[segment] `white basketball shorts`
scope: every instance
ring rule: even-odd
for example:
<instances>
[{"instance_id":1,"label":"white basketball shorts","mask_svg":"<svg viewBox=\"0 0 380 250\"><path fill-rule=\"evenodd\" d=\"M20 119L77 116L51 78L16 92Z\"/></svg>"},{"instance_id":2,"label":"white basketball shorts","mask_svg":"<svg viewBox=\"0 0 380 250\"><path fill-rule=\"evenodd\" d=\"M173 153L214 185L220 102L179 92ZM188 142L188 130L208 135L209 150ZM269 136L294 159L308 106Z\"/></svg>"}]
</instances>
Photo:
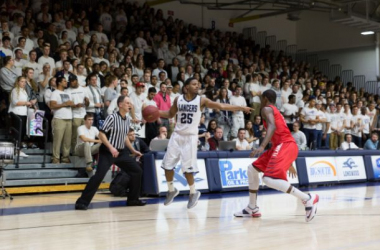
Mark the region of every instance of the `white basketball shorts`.
<instances>
[{"instance_id":1,"label":"white basketball shorts","mask_svg":"<svg viewBox=\"0 0 380 250\"><path fill-rule=\"evenodd\" d=\"M181 162L182 173L198 173L197 160L197 153L198 135L181 135L175 132L173 132L169 141L166 154L165 155L162 164L162 168L166 170L172 170L176 168L176 167L180 160Z\"/></svg>"}]
</instances>

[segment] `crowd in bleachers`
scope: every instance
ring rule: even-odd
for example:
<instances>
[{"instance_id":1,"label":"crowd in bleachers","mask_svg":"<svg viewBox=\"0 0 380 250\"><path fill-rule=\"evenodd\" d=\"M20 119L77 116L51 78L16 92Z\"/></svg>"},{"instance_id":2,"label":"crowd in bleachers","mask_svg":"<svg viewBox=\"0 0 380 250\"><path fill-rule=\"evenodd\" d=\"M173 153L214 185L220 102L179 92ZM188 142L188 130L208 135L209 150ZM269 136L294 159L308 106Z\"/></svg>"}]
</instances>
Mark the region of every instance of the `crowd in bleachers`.
<instances>
[{"instance_id":1,"label":"crowd in bleachers","mask_svg":"<svg viewBox=\"0 0 380 250\"><path fill-rule=\"evenodd\" d=\"M63 10L60 1L39 0L29 1L9 1L0 6L1 38L0 54L3 58L3 64L0 70L1 97L1 126L9 128L13 124L18 127L20 120L25 125L28 109L44 110L47 118L51 121L53 149L52 163L70 163L69 155L84 150L76 148L82 143L89 142L92 146L97 143L95 130L91 132L91 140L86 142L86 131L83 126L100 128L106 116L118 110L116 100L119 95L128 95L133 105L130 114L132 131L143 139L148 146L152 139L169 138L174 129L175 119L160 118L156 123L146 123L141 113L146 105L155 105L161 110L168 110L176 97L185 92L183 85L188 78L193 77L199 80L199 94L214 101L244 106L250 106L254 109L251 114L205 109L199 128L199 150L218 150L219 141L236 140L237 150L255 149L266 134L260 114L261 96L266 89L273 89L277 94L276 107L280 110L300 149L352 149L357 148L378 149L378 133L380 129L379 96L354 88L351 83L342 82L339 77L330 80L316 68L305 62L297 62L282 51L277 52L268 46L262 48L251 39L244 39L243 34L200 28L170 16L164 17L162 10L124 0L100 2L95 8L73 6ZM26 131L22 125L23 147L42 147L41 140L25 137ZM85 124L85 114L90 121Z\"/></svg>"}]
</instances>

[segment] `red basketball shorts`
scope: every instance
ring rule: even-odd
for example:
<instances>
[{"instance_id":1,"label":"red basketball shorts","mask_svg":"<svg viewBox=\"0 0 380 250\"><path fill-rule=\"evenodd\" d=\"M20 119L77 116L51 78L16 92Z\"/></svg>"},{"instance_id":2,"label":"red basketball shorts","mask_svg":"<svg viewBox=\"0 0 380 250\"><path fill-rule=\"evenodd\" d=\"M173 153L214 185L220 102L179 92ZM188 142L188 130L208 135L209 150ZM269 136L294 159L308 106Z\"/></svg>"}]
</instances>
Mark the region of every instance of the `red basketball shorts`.
<instances>
[{"instance_id":1,"label":"red basketball shorts","mask_svg":"<svg viewBox=\"0 0 380 250\"><path fill-rule=\"evenodd\" d=\"M273 147L265 152L255 161L252 164L254 167L264 173L264 176L271 177L271 178L287 180L287 172L291 165L296 159L298 155L298 147L296 143L292 142L285 142Z\"/></svg>"}]
</instances>

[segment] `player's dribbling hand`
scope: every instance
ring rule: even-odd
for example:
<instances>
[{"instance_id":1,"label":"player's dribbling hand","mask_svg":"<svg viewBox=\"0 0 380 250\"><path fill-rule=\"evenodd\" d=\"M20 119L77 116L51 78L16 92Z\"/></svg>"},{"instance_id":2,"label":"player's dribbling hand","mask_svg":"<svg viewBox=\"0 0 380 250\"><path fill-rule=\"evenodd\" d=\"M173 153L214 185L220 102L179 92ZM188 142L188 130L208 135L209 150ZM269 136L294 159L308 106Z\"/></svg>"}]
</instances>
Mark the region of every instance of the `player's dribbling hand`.
<instances>
[{"instance_id":1,"label":"player's dribbling hand","mask_svg":"<svg viewBox=\"0 0 380 250\"><path fill-rule=\"evenodd\" d=\"M298 177L297 176L297 173L293 165L291 165L288 171L290 172L288 173L289 177L294 178Z\"/></svg>"},{"instance_id":2,"label":"player's dribbling hand","mask_svg":"<svg viewBox=\"0 0 380 250\"><path fill-rule=\"evenodd\" d=\"M264 150L264 148L260 146L261 147L259 147L251 152L250 155L251 158L255 158L254 157L261 154Z\"/></svg>"},{"instance_id":3,"label":"player's dribbling hand","mask_svg":"<svg viewBox=\"0 0 380 250\"><path fill-rule=\"evenodd\" d=\"M113 157L116 158L118 157L119 153L119 151L117 149L113 148L111 148L110 151Z\"/></svg>"}]
</instances>

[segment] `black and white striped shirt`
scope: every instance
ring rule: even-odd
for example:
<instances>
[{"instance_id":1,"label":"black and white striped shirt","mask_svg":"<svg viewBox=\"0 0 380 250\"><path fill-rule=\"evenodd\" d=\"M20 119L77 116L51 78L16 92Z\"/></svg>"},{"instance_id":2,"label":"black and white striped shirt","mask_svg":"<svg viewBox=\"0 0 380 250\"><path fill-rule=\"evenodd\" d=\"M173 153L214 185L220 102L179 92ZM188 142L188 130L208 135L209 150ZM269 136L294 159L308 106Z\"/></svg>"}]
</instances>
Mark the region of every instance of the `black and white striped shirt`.
<instances>
[{"instance_id":1,"label":"black and white striped shirt","mask_svg":"<svg viewBox=\"0 0 380 250\"><path fill-rule=\"evenodd\" d=\"M119 112L118 112L107 116L106 120L105 120L100 132L102 132L106 135L108 140L113 147L119 150L124 149L125 147L125 139L126 139L129 128L130 121L128 116L127 115L124 119Z\"/></svg>"}]
</instances>

